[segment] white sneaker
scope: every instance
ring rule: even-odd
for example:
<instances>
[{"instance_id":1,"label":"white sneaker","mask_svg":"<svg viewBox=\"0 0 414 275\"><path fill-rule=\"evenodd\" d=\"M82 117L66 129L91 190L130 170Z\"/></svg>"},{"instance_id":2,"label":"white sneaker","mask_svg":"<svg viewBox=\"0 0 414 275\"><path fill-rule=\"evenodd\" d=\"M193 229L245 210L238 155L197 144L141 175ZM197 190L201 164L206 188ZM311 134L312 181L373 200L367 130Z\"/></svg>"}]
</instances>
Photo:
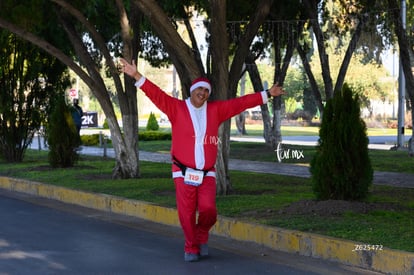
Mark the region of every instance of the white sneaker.
<instances>
[{"instance_id":1,"label":"white sneaker","mask_svg":"<svg viewBox=\"0 0 414 275\"><path fill-rule=\"evenodd\" d=\"M187 251L184 255L184 260L187 262L195 262L199 260L199 256L197 254L191 253L187 253Z\"/></svg>"}]
</instances>

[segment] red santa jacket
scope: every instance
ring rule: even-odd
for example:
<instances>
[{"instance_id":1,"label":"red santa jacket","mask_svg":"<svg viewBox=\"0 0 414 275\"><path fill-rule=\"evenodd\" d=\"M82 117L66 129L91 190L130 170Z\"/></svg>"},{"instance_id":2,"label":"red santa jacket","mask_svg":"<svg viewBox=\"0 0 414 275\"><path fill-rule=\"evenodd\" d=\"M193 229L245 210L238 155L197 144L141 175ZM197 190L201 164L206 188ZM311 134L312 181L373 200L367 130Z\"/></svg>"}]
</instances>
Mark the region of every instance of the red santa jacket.
<instances>
[{"instance_id":1,"label":"red santa jacket","mask_svg":"<svg viewBox=\"0 0 414 275\"><path fill-rule=\"evenodd\" d=\"M170 96L164 92L157 86L147 79L144 78L139 81L136 84L159 109L168 116L172 126L172 140L171 153L172 157L185 166L202 170L214 170L217 154L217 146L220 141L218 135L218 129L221 123L247 109L267 102L267 96L266 92L256 93L228 100L206 102L202 107L196 108L191 104L189 98L186 100L181 100ZM174 173L180 171L178 167L173 165L173 177L179 176L179 173ZM214 172L210 175L215 176Z\"/></svg>"}]
</instances>

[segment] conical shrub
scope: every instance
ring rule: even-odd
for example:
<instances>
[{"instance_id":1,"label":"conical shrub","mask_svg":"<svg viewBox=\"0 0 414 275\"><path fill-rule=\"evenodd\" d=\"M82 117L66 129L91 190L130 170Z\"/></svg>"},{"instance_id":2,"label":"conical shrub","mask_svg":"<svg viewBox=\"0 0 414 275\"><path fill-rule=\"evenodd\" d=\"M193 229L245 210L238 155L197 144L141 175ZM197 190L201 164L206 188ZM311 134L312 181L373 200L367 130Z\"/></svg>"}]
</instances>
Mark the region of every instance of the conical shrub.
<instances>
[{"instance_id":1,"label":"conical shrub","mask_svg":"<svg viewBox=\"0 0 414 275\"><path fill-rule=\"evenodd\" d=\"M328 101L325 108L319 133L320 136L316 154L311 162L310 168L313 190L317 198L321 200L333 199L342 200L359 200L366 197L372 183L373 173L368 151L368 138L366 132L366 126L360 115L360 105L358 95L353 96L351 89L345 84L341 92L336 93L334 97Z\"/></svg>"},{"instance_id":2,"label":"conical shrub","mask_svg":"<svg viewBox=\"0 0 414 275\"><path fill-rule=\"evenodd\" d=\"M63 98L58 98L55 102L48 124L48 128L49 162L52 167L72 167L79 157L75 149L80 146L81 142L74 123L69 106L67 106Z\"/></svg>"},{"instance_id":3,"label":"conical shrub","mask_svg":"<svg viewBox=\"0 0 414 275\"><path fill-rule=\"evenodd\" d=\"M159 125L155 116L151 111L149 118L147 122L146 129L146 130L150 130L155 131L159 130Z\"/></svg>"}]
</instances>

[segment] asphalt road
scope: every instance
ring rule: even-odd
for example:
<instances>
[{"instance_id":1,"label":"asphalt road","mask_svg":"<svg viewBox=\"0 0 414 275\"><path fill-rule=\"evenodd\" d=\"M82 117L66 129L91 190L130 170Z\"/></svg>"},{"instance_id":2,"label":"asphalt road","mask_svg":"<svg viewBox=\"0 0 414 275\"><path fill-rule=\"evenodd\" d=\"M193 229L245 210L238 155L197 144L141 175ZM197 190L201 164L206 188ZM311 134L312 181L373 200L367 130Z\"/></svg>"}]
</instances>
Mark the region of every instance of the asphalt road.
<instances>
[{"instance_id":1,"label":"asphalt road","mask_svg":"<svg viewBox=\"0 0 414 275\"><path fill-rule=\"evenodd\" d=\"M166 226L135 218L98 211L54 201L7 191L0 189L0 275L28 274L32 275L41 274L188 274L239 274L371 274L375 273L339 264L286 253L269 250L251 243L236 242L228 239L214 236L210 239L210 247L211 257L195 263L187 263L183 261L183 240L181 230L175 227Z\"/></svg>"}]
</instances>

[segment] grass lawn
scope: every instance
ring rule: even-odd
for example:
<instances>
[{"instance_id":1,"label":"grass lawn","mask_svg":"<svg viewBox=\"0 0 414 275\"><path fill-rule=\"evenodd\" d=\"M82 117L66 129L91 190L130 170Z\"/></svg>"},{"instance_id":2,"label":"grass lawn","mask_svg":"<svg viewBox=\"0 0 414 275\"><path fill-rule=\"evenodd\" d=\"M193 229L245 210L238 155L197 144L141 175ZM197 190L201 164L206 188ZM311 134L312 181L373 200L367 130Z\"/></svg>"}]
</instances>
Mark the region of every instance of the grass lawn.
<instances>
[{"instance_id":1,"label":"grass lawn","mask_svg":"<svg viewBox=\"0 0 414 275\"><path fill-rule=\"evenodd\" d=\"M306 212L307 208L303 203L315 202L310 180L294 177L231 171L230 175L233 189L230 195L217 197L217 205L220 215L273 226L310 232L351 240L360 243L375 245L414 252L414 189L372 186L369 196L363 204L369 211L361 211L354 207L347 208L342 207L342 212L332 212L331 209L342 202L332 201L329 208L317 209L317 212ZM114 160L97 157L83 156L74 167L63 169L51 169L47 161L47 153L29 150L23 163L7 163L0 160L0 175L20 178L77 189L151 202L168 207L175 207L175 197L169 164L145 162L140 163L141 179L113 180L111 176ZM375 170L413 172L413 158L409 158L405 151L387 151L371 150L370 155ZM268 161L275 161L275 155L263 143L231 143L231 158L250 158ZM170 143L166 141L139 142L142 150L168 152ZM315 149L311 147L294 147L299 150L306 150L304 164L311 158ZM299 205L298 211L291 211L295 205ZM356 206L359 202L352 202L347 206Z\"/></svg>"}]
</instances>

